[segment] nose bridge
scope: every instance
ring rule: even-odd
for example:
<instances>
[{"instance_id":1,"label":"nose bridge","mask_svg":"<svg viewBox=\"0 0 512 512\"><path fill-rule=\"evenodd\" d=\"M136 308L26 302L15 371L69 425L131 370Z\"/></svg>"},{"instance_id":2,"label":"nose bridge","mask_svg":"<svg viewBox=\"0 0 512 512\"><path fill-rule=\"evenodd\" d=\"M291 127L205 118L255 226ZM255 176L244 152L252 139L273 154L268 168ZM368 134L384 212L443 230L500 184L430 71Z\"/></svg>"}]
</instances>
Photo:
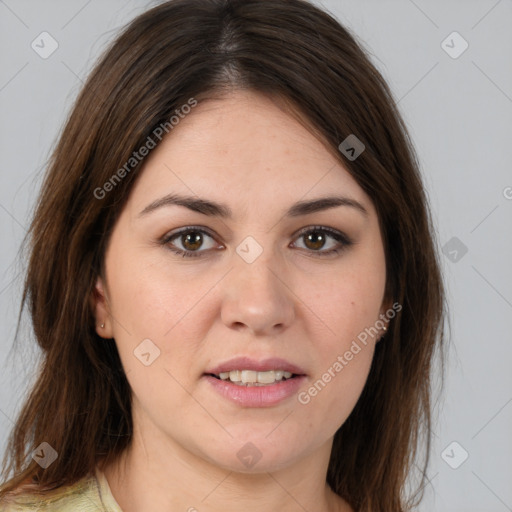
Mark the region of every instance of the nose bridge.
<instances>
[{"instance_id":1,"label":"nose bridge","mask_svg":"<svg viewBox=\"0 0 512 512\"><path fill-rule=\"evenodd\" d=\"M247 238L237 248L237 254L233 255L233 268L227 277L223 299L221 316L225 324L229 327L241 329L243 325L254 334L272 334L277 329L284 329L293 321L294 312L293 295L285 283L286 278L279 260L274 253L271 247L263 249L262 245L257 246L254 239Z\"/></svg>"}]
</instances>

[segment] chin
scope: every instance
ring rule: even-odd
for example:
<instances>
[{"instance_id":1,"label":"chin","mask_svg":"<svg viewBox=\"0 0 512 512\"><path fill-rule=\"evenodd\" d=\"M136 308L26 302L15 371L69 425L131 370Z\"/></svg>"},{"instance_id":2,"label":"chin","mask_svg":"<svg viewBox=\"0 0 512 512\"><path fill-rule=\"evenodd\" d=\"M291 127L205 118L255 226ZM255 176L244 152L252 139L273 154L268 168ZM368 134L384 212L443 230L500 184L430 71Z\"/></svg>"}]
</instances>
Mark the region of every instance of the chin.
<instances>
[{"instance_id":1,"label":"chin","mask_svg":"<svg viewBox=\"0 0 512 512\"><path fill-rule=\"evenodd\" d=\"M302 453L304 446L303 441L292 445L289 438L286 445L284 439L276 439L273 443L263 436L252 436L246 435L243 440L231 439L228 443L224 443L219 442L219 451L212 452L211 448L205 451L204 456L213 464L226 470L240 473L253 474L273 472L283 469L291 465L299 459Z\"/></svg>"}]
</instances>

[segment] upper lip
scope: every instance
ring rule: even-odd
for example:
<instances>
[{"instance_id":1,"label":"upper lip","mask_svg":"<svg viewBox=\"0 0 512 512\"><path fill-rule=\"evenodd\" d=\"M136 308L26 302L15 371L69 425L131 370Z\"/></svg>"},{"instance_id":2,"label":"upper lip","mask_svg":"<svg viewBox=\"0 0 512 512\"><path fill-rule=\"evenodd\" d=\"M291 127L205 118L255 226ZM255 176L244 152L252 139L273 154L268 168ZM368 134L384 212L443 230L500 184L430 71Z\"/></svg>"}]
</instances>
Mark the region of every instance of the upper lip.
<instances>
[{"instance_id":1,"label":"upper lip","mask_svg":"<svg viewBox=\"0 0 512 512\"><path fill-rule=\"evenodd\" d=\"M306 374L302 368L281 358L269 358L258 360L244 356L239 357L236 357L222 363L206 371L205 373L218 375L223 372L228 372L234 370L249 370L261 372L275 370L280 370L287 371L293 374L300 375Z\"/></svg>"}]
</instances>

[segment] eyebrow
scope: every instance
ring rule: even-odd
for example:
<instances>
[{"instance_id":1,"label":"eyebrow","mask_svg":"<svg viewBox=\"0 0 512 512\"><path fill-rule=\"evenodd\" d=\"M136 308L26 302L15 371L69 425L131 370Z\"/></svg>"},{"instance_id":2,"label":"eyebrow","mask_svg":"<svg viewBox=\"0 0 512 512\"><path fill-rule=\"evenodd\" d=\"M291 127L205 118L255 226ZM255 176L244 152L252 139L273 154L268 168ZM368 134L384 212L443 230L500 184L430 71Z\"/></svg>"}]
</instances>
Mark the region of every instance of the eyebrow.
<instances>
[{"instance_id":1,"label":"eyebrow","mask_svg":"<svg viewBox=\"0 0 512 512\"><path fill-rule=\"evenodd\" d=\"M175 205L186 207L190 210L209 216L214 216L226 219L233 218L233 212L228 206L214 201L201 198L194 196L185 196L172 193L154 201L147 206L139 213L139 217L144 216L160 208ZM285 212L285 216L292 217L297 217L337 207L344 206L354 208L368 218L368 212L362 204L354 199L341 196L328 196L306 201L300 201L294 204Z\"/></svg>"}]
</instances>

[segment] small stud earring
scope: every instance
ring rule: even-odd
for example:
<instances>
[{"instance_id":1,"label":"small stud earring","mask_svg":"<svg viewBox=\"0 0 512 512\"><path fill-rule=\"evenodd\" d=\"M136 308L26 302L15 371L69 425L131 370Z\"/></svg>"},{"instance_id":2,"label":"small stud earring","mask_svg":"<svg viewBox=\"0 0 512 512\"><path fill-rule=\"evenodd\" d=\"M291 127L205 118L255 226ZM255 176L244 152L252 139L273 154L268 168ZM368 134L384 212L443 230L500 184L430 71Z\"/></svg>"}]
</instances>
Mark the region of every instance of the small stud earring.
<instances>
[{"instance_id":1,"label":"small stud earring","mask_svg":"<svg viewBox=\"0 0 512 512\"><path fill-rule=\"evenodd\" d=\"M102 328L104 328L105 324L103 323L99 326Z\"/></svg>"}]
</instances>

